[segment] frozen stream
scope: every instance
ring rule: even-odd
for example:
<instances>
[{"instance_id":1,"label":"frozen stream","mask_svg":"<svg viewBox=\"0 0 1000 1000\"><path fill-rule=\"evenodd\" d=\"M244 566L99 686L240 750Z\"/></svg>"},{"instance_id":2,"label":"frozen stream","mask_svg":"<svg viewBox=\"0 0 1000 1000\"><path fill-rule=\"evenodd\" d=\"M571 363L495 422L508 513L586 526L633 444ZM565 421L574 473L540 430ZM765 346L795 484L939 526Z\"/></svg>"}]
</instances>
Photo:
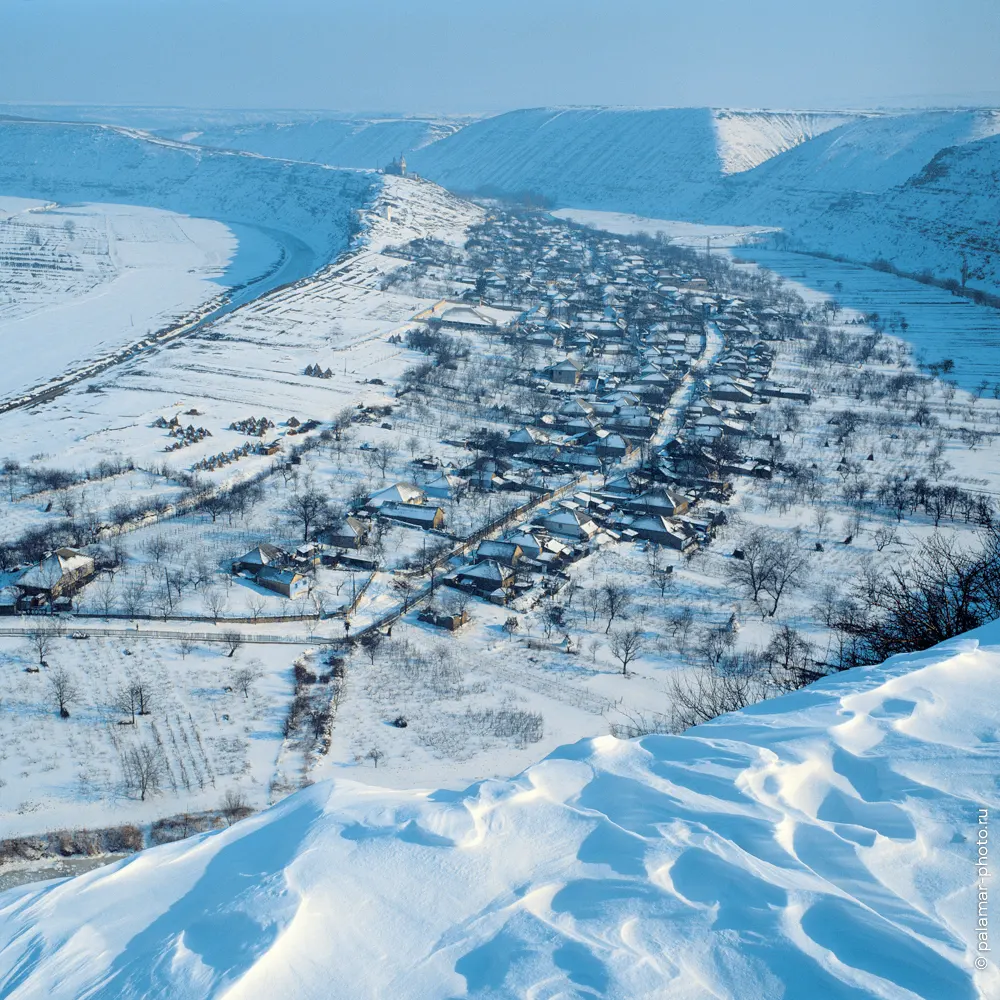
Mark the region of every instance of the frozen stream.
<instances>
[{"instance_id":1,"label":"frozen stream","mask_svg":"<svg viewBox=\"0 0 1000 1000\"><path fill-rule=\"evenodd\" d=\"M33 862L23 862L0 867L0 893L19 886L42 881L72 877L121 860L125 855L111 854L80 858L46 858Z\"/></svg>"}]
</instances>

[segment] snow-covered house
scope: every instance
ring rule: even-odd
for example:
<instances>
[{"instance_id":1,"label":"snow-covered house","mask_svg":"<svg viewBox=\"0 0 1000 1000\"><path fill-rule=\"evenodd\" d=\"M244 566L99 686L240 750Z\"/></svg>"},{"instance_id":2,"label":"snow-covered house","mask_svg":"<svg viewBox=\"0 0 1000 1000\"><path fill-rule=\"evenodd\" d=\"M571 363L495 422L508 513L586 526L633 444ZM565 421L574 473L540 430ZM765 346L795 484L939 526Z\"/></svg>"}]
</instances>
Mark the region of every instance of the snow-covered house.
<instances>
[{"instance_id":1,"label":"snow-covered house","mask_svg":"<svg viewBox=\"0 0 1000 1000\"><path fill-rule=\"evenodd\" d=\"M507 447L512 452L522 452L533 446L546 443L548 439L544 433L532 428L525 426L517 430L511 432L507 440Z\"/></svg>"},{"instance_id":2,"label":"snow-covered house","mask_svg":"<svg viewBox=\"0 0 1000 1000\"><path fill-rule=\"evenodd\" d=\"M265 566L259 570L255 576L255 582L261 587L279 594L293 600L305 596L308 592L308 581L302 574L290 569L282 569L271 566Z\"/></svg>"},{"instance_id":3,"label":"snow-covered house","mask_svg":"<svg viewBox=\"0 0 1000 1000\"><path fill-rule=\"evenodd\" d=\"M423 489L427 497L437 499L454 499L468 483L462 478L452 474L442 472L439 476L424 485Z\"/></svg>"},{"instance_id":4,"label":"snow-covered house","mask_svg":"<svg viewBox=\"0 0 1000 1000\"><path fill-rule=\"evenodd\" d=\"M364 544L370 529L370 522L351 516L347 516L340 522L332 526L319 534L318 539L321 543L335 548L358 549Z\"/></svg>"},{"instance_id":5,"label":"snow-covered house","mask_svg":"<svg viewBox=\"0 0 1000 1000\"><path fill-rule=\"evenodd\" d=\"M562 508L542 515L539 519L539 523L552 533L580 540L589 540L598 532L599 528L585 511Z\"/></svg>"},{"instance_id":6,"label":"snow-covered house","mask_svg":"<svg viewBox=\"0 0 1000 1000\"><path fill-rule=\"evenodd\" d=\"M370 494L366 506L370 509L377 510L387 503L408 504L423 504L426 495L422 489L411 483L400 482Z\"/></svg>"},{"instance_id":7,"label":"snow-covered house","mask_svg":"<svg viewBox=\"0 0 1000 1000\"><path fill-rule=\"evenodd\" d=\"M568 358L543 370L543 374L549 381L557 384L574 385L578 383L583 369L583 363L575 359Z\"/></svg>"},{"instance_id":8,"label":"snow-covered house","mask_svg":"<svg viewBox=\"0 0 1000 1000\"><path fill-rule=\"evenodd\" d=\"M627 509L636 513L670 517L685 513L689 507L689 499L682 494L666 489L652 489L631 500L627 505Z\"/></svg>"},{"instance_id":9,"label":"snow-covered house","mask_svg":"<svg viewBox=\"0 0 1000 1000\"><path fill-rule=\"evenodd\" d=\"M486 331L497 328L496 321L483 311L470 305L463 304L453 306L444 310L436 320L440 325L457 329Z\"/></svg>"},{"instance_id":10,"label":"snow-covered house","mask_svg":"<svg viewBox=\"0 0 1000 1000\"><path fill-rule=\"evenodd\" d=\"M524 555L523 549L515 542L509 541L501 541L487 540L480 543L475 554L475 562L480 562L491 559L509 567L514 567Z\"/></svg>"},{"instance_id":11,"label":"snow-covered house","mask_svg":"<svg viewBox=\"0 0 1000 1000\"><path fill-rule=\"evenodd\" d=\"M287 554L279 547L268 543L262 543L232 562L232 572L236 574L245 573L253 576L265 567L275 565L280 566L285 564L288 560Z\"/></svg>"},{"instance_id":12,"label":"snow-covered house","mask_svg":"<svg viewBox=\"0 0 1000 1000\"><path fill-rule=\"evenodd\" d=\"M441 507L413 503L391 502L383 502L377 511L380 516L427 530L440 528L444 525L445 513Z\"/></svg>"},{"instance_id":13,"label":"snow-covered house","mask_svg":"<svg viewBox=\"0 0 1000 1000\"><path fill-rule=\"evenodd\" d=\"M678 550L683 550L695 542L694 534L683 525L669 521L662 515L639 517L629 525L638 537L661 545L665 545Z\"/></svg>"},{"instance_id":14,"label":"snow-covered house","mask_svg":"<svg viewBox=\"0 0 1000 1000\"><path fill-rule=\"evenodd\" d=\"M514 582L514 573L511 568L503 565L494 560L487 560L457 571L452 578L455 584L463 588L472 590L481 596L490 596L498 592L502 595Z\"/></svg>"},{"instance_id":15,"label":"snow-covered house","mask_svg":"<svg viewBox=\"0 0 1000 1000\"><path fill-rule=\"evenodd\" d=\"M14 583L23 594L42 596L52 599L71 592L93 575L95 571L94 560L89 556L71 548L60 548L42 560L39 564L28 569Z\"/></svg>"}]
</instances>

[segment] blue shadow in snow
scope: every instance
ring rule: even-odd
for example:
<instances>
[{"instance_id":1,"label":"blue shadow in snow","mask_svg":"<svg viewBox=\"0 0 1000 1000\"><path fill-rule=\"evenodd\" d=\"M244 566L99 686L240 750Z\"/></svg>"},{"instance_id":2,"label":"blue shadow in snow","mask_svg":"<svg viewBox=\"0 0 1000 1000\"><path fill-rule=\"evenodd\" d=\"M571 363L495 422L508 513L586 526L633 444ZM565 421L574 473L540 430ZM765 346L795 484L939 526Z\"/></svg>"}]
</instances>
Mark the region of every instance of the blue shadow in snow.
<instances>
[{"instance_id":1,"label":"blue shadow in snow","mask_svg":"<svg viewBox=\"0 0 1000 1000\"><path fill-rule=\"evenodd\" d=\"M292 862L314 821L322 815L321 809L308 797L277 820L264 824L231 841L216 853L195 885L150 925L133 937L113 964L100 988L91 995L96 1000L121 1000L131 998L170 997L175 980L171 967L181 936L187 949L197 954L213 974L211 983L198 984L207 997L221 985L235 981L271 946L283 927L282 922L252 915L239 907L244 894L257 901L257 914L266 910L258 904L265 893L277 897L285 893L282 870Z\"/></svg>"}]
</instances>

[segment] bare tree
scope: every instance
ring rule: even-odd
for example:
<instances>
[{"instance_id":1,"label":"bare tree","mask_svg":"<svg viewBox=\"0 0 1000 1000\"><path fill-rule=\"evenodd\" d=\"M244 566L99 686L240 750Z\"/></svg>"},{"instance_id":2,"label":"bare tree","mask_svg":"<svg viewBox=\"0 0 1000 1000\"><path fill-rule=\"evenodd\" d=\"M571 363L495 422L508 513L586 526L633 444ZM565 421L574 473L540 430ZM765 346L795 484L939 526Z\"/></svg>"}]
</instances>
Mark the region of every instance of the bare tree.
<instances>
[{"instance_id":1,"label":"bare tree","mask_svg":"<svg viewBox=\"0 0 1000 1000\"><path fill-rule=\"evenodd\" d=\"M402 609L404 614L408 611L410 602L415 588L413 580L408 577L402 576L398 576L393 579L392 584L393 589L402 597L403 603Z\"/></svg>"},{"instance_id":2,"label":"bare tree","mask_svg":"<svg viewBox=\"0 0 1000 1000\"><path fill-rule=\"evenodd\" d=\"M822 542L831 520L831 515L827 509L822 507L816 507L813 514L813 518L817 533L818 540Z\"/></svg>"},{"instance_id":3,"label":"bare tree","mask_svg":"<svg viewBox=\"0 0 1000 1000\"><path fill-rule=\"evenodd\" d=\"M384 443L371 451L375 465L379 470L384 481L388 466L392 463L397 454L396 449L389 445Z\"/></svg>"},{"instance_id":4,"label":"bare tree","mask_svg":"<svg viewBox=\"0 0 1000 1000\"><path fill-rule=\"evenodd\" d=\"M187 654L193 652L196 647L196 645L192 639L185 637L178 642L178 650L184 660Z\"/></svg>"},{"instance_id":5,"label":"bare tree","mask_svg":"<svg viewBox=\"0 0 1000 1000\"><path fill-rule=\"evenodd\" d=\"M781 539L777 547L777 552L772 569L765 583L765 591L771 599L772 603L767 613L771 618L776 614L781 598L788 588L795 587L804 582L808 575L808 560L806 554L791 540Z\"/></svg>"},{"instance_id":6,"label":"bare tree","mask_svg":"<svg viewBox=\"0 0 1000 1000\"><path fill-rule=\"evenodd\" d=\"M224 795L220 811L228 826L232 826L235 822L248 816L252 811L245 795L242 791L235 789L229 789Z\"/></svg>"},{"instance_id":7,"label":"bare tree","mask_svg":"<svg viewBox=\"0 0 1000 1000\"><path fill-rule=\"evenodd\" d=\"M78 690L73 680L63 667L56 667L49 675L49 682L59 715L64 719L69 717L68 704L78 698Z\"/></svg>"},{"instance_id":8,"label":"bare tree","mask_svg":"<svg viewBox=\"0 0 1000 1000\"><path fill-rule=\"evenodd\" d=\"M146 594L146 583L141 579L135 579L130 581L123 587L120 599L122 610L129 617L134 617L142 611Z\"/></svg>"},{"instance_id":9,"label":"bare tree","mask_svg":"<svg viewBox=\"0 0 1000 1000\"><path fill-rule=\"evenodd\" d=\"M94 590L97 606L105 617L111 614L115 604L116 592L112 579L104 579Z\"/></svg>"},{"instance_id":10,"label":"bare tree","mask_svg":"<svg viewBox=\"0 0 1000 1000\"><path fill-rule=\"evenodd\" d=\"M647 570L651 583L658 588L662 600L668 587L674 582L673 571L673 565L667 562L664 551L661 546L651 544L647 550L646 555Z\"/></svg>"},{"instance_id":11,"label":"bare tree","mask_svg":"<svg viewBox=\"0 0 1000 1000\"><path fill-rule=\"evenodd\" d=\"M873 538L877 552L881 552L887 547L898 541L898 536L894 528L890 526L882 526L875 530Z\"/></svg>"},{"instance_id":12,"label":"bare tree","mask_svg":"<svg viewBox=\"0 0 1000 1000\"><path fill-rule=\"evenodd\" d=\"M361 642L361 646L373 666L379 650L385 640L385 635L376 629L373 629L362 637Z\"/></svg>"},{"instance_id":13,"label":"bare tree","mask_svg":"<svg viewBox=\"0 0 1000 1000\"><path fill-rule=\"evenodd\" d=\"M160 789L164 770L162 756L159 748L145 743L141 743L126 749L121 756L121 764L124 782L128 791L133 794L138 794L142 801Z\"/></svg>"},{"instance_id":14,"label":"bare tree","mask_svg":"<svg viewBox=\"0 0 1000 1000\"><path fill-rule=\"evenodd\" d=\"M55 634L52 630L42 627L31 629L27 634L27 639L37 656L40 665L44 665L53 648L55 639Z\"/></svg>"},{"instance_id":15,"label":"bare tree","mask_svg":"<svg viewBox=\"0 0 1000 1000\"><path fill-rule=\"evenodd\" d=\"M814 651L812 645L787 623L783 623L774 633L765 653L771 667L771 675L776 686L782 690L793 690L801 687L818 678L819 674L811 668L812 656Z\"/></svg>"},{"instance_id":16,"label":"bare tree","mask_svg":"<svg viewBox=\"0 0 1000 1000\"><path fill-rule=\"evenodd\" d=\"M370 749L366 755L366 758L372 760L376 769L377 769L380 761L384 759L385 755L383 751L376 746Z\"/></svg>"},{"instance_id":17,"label":"bare tree","mask_svg":"<svg viewBox=\"0 0 1000 1000\"><path fill-rule=\"evenodd\" d=\"M616 629L610 633L609 642L609 648L615 658L621 663L623 676L627 676L629 664L642 655L644 643L642 631L636 627L622 629Z\"/></svg>"},{"instance_id":18,"label":"bare tree","mask_svg":"<svg viewBox=\"0 0 1000 1000\"><path fill-rule=\"evenodd\" d=\"M668 686L671 705L671 727L674 732L679 732L727 713L739 710L762 700L772 693L767 678L756 673L743 671L720 671L711 667L704 667L693 673L687 673L682 677L674 677Z\"/></svg>"},{"instance_id":19,"label":"bare tree","mask_svg":"<svg viewBox=\"0 0 1000 1000\"><path fill-rule=\"evenodd\" d=\"M152 687L148 679L141 675L137 674L133 674L129 679L129 683L135 694L138 708L138 714L142 716L150 715L153 701L153 692Z\"/></svg>"},{"instance_id":20,"label":"bare tree","mask_svg":"<svg viewBox=\"0 0 1000 1000\"><path fill-rule=\"evenodd\" d=\"M241 668L234 672L233 679L235 688L242 693L245 699L248 699L254 683L260 678L261 674L260 670L252 665L250 666Z\"/></svg>"},{"instance_id":21,"label":"bare tree","mask_svg":"<svg viewBox=\"0 0 1000 1000\"><path fill-rule=\"evenodd\" d=\"M255 624L266 609L266 602L262 596L255 593L251 592L247 599L247 606L252 620Z\"/></svg>"},{"instance_id":22,"label":"bare tree","mask_svg":"<svg viewBox=\"0 0 1000 1000\"><path fill-rule=\"evenodd\" d=\"M228 657L232 658L243 643L243 639L240 633L234 630L228 630L222 635L228 651Z\"/></svg>"},{"instance_id":23,"label":"bare tree","mask_svg":"<svg viewBox=\"0 0 1000 1000\"><path fill-rule=\"evenodd\" d=\"M603 612L608 618L605 634L609 633L612 623L619 617L625 617L631 602L631 598L628 588L619 582L609 580L601 588L601 603Z\"/></svg>"},{"instance_id":24,"label":"bare tree","mask_svg":"<svg viewBox=\"0 0 1000 1000\"><path fill-rule=\"evenodd\" d=\"M163 534L158 534L149 538L146 542L144 547L147 554L157 563L170 551L171 547L170 543Z\"/></svg>"},{"instance_id":25,"label":"bare tree","mask_svg":"<svg viewBox=\"0 0 1000 1000\"><path fill-rule=\"evenodd\" d=\"M216 624L227 608L227 595L217 587L213 587L206 590L203 596L203 601L206 608Z\"/></svg>"},{"instance_id":26,"label":"bare tree","mask_svg":"<svg viewBox=\"0 0 1000 1000\"><path fill-rule=\"evenodd\" d=\"M740 549L741 557L734 557L727 566L726 573L728 579L742 589L761 609L762 616L773 616L776 612L781 598L787 588L803 581L806 575L807 558L794 541L757 527L742 539ZM771 600L771 608L765 608L761 599L765 593Z\"/></svg>"},{"instance_id":27,"label":"bare tree","mask_svg":"<svg viewBox=\"0 0 1000 1000\"><path fill-rule=\"evenodd\" d=\"M329 516L330 510L327 496L317 488L310 485L303 491L293 493L284 509L287 516L294 522L302 527L304 541L308 540L311 529Z\"/></svg>"},{"instance_id":28,"label":"bare tree","mask_svg":"<svg viewBox=\"0 0 1000 1000\"><path fill-rule=\"evenodd\" d=\"M118 690L115 696L114 703L114 707L124 714L129 716L129 724L134 725L136 720L136 715L139 710L139 703L138 694L134 685L129 681L122 685Z\"/></svg>"}]
</instances>

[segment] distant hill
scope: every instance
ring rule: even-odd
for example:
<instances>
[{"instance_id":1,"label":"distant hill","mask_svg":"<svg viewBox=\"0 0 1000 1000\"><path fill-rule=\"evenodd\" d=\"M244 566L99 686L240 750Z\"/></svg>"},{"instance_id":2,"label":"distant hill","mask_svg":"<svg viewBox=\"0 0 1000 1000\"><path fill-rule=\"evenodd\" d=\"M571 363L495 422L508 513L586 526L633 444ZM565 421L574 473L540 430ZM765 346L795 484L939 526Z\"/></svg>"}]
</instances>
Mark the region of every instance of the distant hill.
<instances>
[{"instance_id":1,"label":"distant hill","mask_svg":"<svg viewBox=\"0 0 1000 1000\"><path fill-rule=\"evenodd\" d=\"M529 192L559 206L612 210L673 217L691 215L728 174L749 169L849 119L842 115L754 112L716 112L708 108L634 110L596 109L537 109L518 111L474 122L452 136L411 154L412 168L456 191L513 194Z\"/></svg>"},{"instance_id":2,"label":"distant hill","mask_svg":"<svg viewBox=\"0 0 1000 1000\"><path fill-rule=\"evenodd\" d=\"M302 121L254 123L216 127L173 129L169 134L204 146L244 150L274 157L313 162L342 167L377 168L385 166L395 158L450 136L460 128L462 123L441 119L395 118L373 119L343 118Z\"/></svg>"},{"instance_id":3,"label":"distant hill","mask_svg":"<svg viewBox=\"0 0 1000 1000\"><path fill-rule=\"evenodd\" d=\"M780 226L787 232L792 248L822 251L865 262L882 259L907 272L932 271L939 278L959 278L963 256L974 273L972 285L989 289L1000 289L1000 113L995 111L918 112L874 117L841 126L741 174L727 178L702 206L699 220Z\"/></svg>"},{"instance_id":4,"label":"distant hill","mask_svg":"<svg viewBox=\"0 0 1000 1000\"><path fill-rule=\"evenodd\" d=\"M782 227L790 247L846 256L864 263L882 259L907 272L931 271L939 278L958 278L964 257L972 273L971 284L990 290L1000 289L1000 187L997 183L1000 113L988 110L933 111L873 114L831 114L713 111L705 108L652 111L535 109L487 118L410 155L412 168L456 191L517 197L530 195L536 203L631 213L642 216L714 224Z\"/></svg>"}]
</instances>

